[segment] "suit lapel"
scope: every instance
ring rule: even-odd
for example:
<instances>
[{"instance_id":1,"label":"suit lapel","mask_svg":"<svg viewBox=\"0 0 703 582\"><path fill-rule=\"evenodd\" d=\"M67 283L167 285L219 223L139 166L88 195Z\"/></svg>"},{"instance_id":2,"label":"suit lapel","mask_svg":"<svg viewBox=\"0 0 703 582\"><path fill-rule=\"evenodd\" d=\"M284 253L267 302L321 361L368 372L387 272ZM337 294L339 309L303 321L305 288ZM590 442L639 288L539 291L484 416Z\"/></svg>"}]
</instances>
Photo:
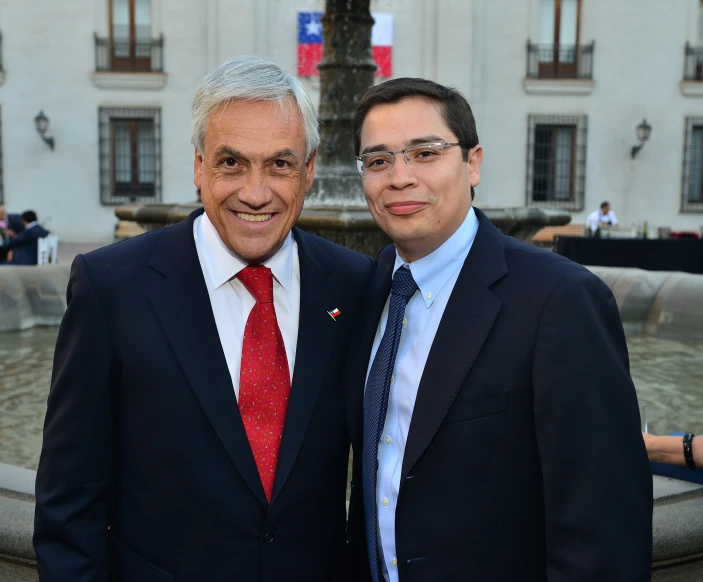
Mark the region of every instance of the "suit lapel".
<instances>
[{"instance_id":1,"label":"suit lapel","mask_svg":"<svg viewBox=\"0 0 703 582\"><path fill-rule=\"evenodd\" d=\"M271 504L273 504L286 482L297 458L323 383L331 351L340 323L333 320L327 312L335 307L344 310L344 306L336 305L329 289L329 276L335 267L314 237L296 228L294 234L297 243L300 269L300 302L299 323L295 363L288 406L272 495Z\"/></svg>"},{"instance_id":2,"label":"suit lapel","mask_svg":"<svg viewBox=\"0 0 703 582\"><path fill-rule=\"evenodd\" d=\"M203 211L196 211L187 219L167 229L152 257L150 266L164 277L156 287L151 299L154 309L183 370L204 411L230 458L246 482L262 505L268 505L242 421L215 321L207 289L195 246L193 235L193 220Z\"/></svg>"},{"instance_id":3,"label":"suit lapel","mask_svg":"<svg viewBox=\"0 0 703 582\"><path fill-rule=\"evenodd\" d=\"M489 334L503 303L488 288L507 273L501 233L485 216L480 210L475 209L479 222L479 229L469 254L462 268L444 312L430 351L421 379L410 425L401 474L401 488L409 472L422 455L436 434Z\"/></svg>"}]
</instances>

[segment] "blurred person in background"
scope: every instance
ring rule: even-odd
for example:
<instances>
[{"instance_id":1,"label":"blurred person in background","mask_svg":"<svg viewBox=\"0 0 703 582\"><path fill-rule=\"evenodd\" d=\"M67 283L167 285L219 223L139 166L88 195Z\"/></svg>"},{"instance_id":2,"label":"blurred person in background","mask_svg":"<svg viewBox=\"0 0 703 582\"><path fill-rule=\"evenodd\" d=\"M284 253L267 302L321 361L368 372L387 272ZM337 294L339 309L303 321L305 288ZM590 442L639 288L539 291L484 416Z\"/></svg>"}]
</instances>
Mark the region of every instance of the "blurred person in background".
<instances>
[{"instance_id":1,"label":"blurred person in background","mask_svg":"<svg viewBox=\"0 0 703 582\"><path fill-rule=\"evenodd\" d=\"M612 210L609 202L603 201L598 210L596 210L587 216L587 227L591 235L595 234L602 227L610 228L618 225L619 223L615 214Z\"/></svg>"},{"instance_id":2,"label":"blurred person in background","mask_svg":"<svg viewBox=\"0 0 703 582\"><path fill-rule=\"evenodd\" d=\"M22 214L23 229L17 235L10 228L10 236L3 241L0 250L5 250L8 254L5 260L0 263L0 265L36 265L38 261L38 239L45 237L50 233L38 223L36 213L30 209ZM10 253L13 255L10 260Z\"/></svg>"}]
</instances>

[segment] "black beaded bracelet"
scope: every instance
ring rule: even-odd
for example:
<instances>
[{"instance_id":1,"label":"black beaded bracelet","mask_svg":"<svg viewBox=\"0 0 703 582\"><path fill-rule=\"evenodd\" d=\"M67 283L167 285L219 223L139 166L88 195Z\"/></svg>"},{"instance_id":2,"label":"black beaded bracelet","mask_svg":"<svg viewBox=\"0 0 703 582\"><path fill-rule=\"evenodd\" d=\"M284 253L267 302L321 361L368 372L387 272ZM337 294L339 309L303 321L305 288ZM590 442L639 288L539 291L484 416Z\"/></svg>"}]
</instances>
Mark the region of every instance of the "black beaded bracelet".
<instances>
[{"instance_id":1,"label":"black beaded bracelet","mask_svg":"<svg viewBox=\"0 0 703 582\"><path fill-rule=\"evenodd\" d=\"M685 462L687 467L692 471L696 470L696 466L693 459L692 446L692 440L696 435L689 432L684 435L683 440L683 447Z\"/></svg>"}]
</instances>

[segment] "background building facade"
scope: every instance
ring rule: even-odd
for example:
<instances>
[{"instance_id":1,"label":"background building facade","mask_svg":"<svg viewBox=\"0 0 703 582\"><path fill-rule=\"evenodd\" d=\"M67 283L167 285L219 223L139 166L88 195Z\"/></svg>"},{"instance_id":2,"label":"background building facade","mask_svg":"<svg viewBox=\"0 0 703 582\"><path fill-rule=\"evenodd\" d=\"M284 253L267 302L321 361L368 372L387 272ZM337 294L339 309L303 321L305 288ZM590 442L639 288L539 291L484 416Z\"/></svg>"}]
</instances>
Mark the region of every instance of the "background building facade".
<instances>
[{"instance_id":1,"label":"background building facade","mask_svg":"<svg viewBox=\"0 0 703 582\"><path fill-rule=\"evenodd\" d=\"M372 11L392 15L392 76L423 76L461 89L471 101L485 153L481 184L477 191L477 206L536 206L567 209L578 223L607 199L624 225L647 220L651 233L659 226L698 231L703 223L703 47L700 26L701 0L672 0L664 8L655 0L371 0ZM293 72L297 72L298 12L324 12L324 0L73 0L69 2L0 0L0 32L2 36L2 72L0 76L0 197L10 211L37 210L41 221L65 241L111 240L116 223L114 206L133 201L191 202L196 198L192 177L193 151L190 142L190 100L202 76L219 63L236 54L262 54ZM652 135L633 159L632 146L637 145L636 128L646 118ZM38 135L34 120L41 110L48 119L47 135L54 139L53 149ZM319 101L319 78L300 77L315 99Z\"/></svg>"}]
</instances>

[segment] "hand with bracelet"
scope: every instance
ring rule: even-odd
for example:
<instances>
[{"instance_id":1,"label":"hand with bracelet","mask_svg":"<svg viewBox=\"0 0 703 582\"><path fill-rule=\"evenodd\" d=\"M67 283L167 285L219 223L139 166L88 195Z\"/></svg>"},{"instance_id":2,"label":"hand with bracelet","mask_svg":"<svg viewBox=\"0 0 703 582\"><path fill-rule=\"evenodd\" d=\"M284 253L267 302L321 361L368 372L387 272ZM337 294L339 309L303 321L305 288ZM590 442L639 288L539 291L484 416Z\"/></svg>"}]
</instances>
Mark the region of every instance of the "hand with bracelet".
<instances>
[{"instance_id":1,"label":"hand with bracelet","mask_svg":"<svg viewBox=\"0 0 703 582\"><path fill-rule=\"evenodd\" d=\"M703 467L703 437L698 437L691 433L686 433L683 438L679 436L659 436L643 433L643 435L648 455L650 461L686 466L692 470Z\"/></svg>"}]
</instances>

